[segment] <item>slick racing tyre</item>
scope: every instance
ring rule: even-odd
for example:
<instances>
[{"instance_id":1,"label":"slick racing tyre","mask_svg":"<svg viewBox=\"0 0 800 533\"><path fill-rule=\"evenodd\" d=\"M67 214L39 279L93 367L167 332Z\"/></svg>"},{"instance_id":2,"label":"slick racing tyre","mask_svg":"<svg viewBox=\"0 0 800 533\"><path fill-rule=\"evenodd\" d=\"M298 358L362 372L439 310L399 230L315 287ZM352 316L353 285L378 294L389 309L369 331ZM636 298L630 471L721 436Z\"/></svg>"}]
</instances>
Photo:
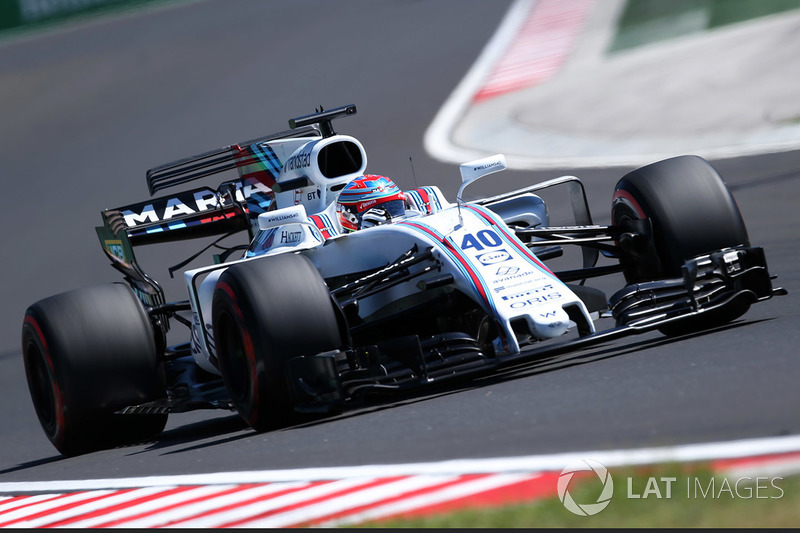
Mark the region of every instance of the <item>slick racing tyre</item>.
<instances>
[{"instance_id":1,"label":"slick racing tyre","mask_svg":"<svg viewBox=\"0 0 800 533\"><path fill-rule=\"evenodd\" d=\"M296 356L311 356L343 347L343 335L328 287L310 260L299 254L282 254L233 265L224 271L217 282L213 298L212 313L215 350L223 380L240 416L257 431L274 429L290 422L294 409L285 375L286 362Z\"/></svg>"},{"instance_id":2,"label":"slick racing tyre","mask_svg":"<svg viewBox=\"0 0 800 533\"><path fill-rule=\"evenodd\" d=\"M164 368L156 348L154 332L146 311L128 286L120 284L108 284L65 292L39 301L27 308L22 329L22 350L28 386L38 418L48 438L58 451L65 455L76 455L114 446L134 443L162 432L167 420L167 414L114 414L122 408L166 397Z\"/></svg>"},{"instance_id":3,"label":"slick racing tyre","mask_svg":"<svg viewBox=\"0 0 800 533\"><path fill-rule=\"evenodd\" d=\"M612 224L624 226L628 221L644 220L649 222L652 236L642 253L620 258L625 278L628 284L682 277L681 268L687 260L703 254L738 245L749 245L749 238L741 213L729 188L709 162L699 156L685 155L656 162L633 171L621 178L616 185L612 205ZM742 302L733 312L727 311L724 316L710 317L701 324L695 322L695 330L730 321L745 312L750 305ZM666 328L662 331L669 334L677 334L690 329L683 326L676 328Z\"/></svg>"}]
</instances>

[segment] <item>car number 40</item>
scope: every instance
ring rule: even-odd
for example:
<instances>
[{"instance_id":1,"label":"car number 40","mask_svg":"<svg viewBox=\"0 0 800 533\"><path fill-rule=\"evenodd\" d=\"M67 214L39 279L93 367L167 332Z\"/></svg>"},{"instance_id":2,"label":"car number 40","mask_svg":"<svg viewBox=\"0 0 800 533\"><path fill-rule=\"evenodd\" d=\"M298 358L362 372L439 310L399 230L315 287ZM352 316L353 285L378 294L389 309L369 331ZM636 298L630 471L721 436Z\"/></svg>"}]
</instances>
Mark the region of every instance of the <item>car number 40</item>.
<instances>
[{"instance_id":1,"label":"car number 40","mask_svg":"<svg viewBox=\"0 0 800 533\"><path fill-rule=\"evenodd\" d=\"M493 230L485 229L473 234L469 233L464 235L461 245L461 249L466 250L472 248L479 251L489 248L496 247L502 245L502 240Z\"/></svg>"}]
</instances>

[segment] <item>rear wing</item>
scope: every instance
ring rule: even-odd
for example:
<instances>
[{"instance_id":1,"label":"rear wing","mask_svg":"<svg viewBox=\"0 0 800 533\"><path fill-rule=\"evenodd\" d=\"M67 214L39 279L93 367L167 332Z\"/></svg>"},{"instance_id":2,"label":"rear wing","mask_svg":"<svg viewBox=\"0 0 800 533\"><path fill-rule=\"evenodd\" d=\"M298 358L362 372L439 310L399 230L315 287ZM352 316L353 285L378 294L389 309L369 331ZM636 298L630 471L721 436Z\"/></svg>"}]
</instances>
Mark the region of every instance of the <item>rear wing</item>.
<instances>
[{"instance_id":1,"label":"rear wing","mask_svg":"<svg viewBox=\"0 0 800 533\"><path fill-rule=\"evenodd\" d=\"M259 215L274 207L277 179L282 176L283 166L295 153L306 145L335 135L331 122L336 118L357 113L354 104L326 111L320 107L316 113L289 120L290 130L234 144L149 169L146 174L148 190L151 196L164 190L236 169L239 178L223 181L216 190L206 186L102 211L103 225L95 228L102 247L114 268L121 272L140 300L145 304L164 336L169 329L169 315L184 322L174 311L184 310L187 302L167 303L163 290L157 281L144 272L138 264L134 254L134 246L222 235L188 259L168 269L171 275L223 239L245 229L251 242ZM231 253L246 246L225 247L225 252L214 256L215 262L221 262ZM339 144L356 147L363 155L363 147L353 140ZM292 182L291 178L282 182L282 186ZM345 149L345 156L353 155Z\"/></svg>"},{"instance_id":2,"label":"rear wing","mask_svg":"<svg viewBox=\"0 0 800 533\"><path fill-rule=\"evenodd\" d=\"M216 190L205 186L101 211L103 225L95 228L104 252L114 268L122 272L145 304L152 307L164 304L163 291L155 280L143 272L135 259L134 246L221 235L225 237L246 230L252 233L251 220L268 209L274 198L271 188L283 166L269 143L274 142L286 144L284 152L320 136L319 131L311 125L242 142L175 161L149 169L146 175L148 190L153 195L163 190L236 169L240 178L222 182Z\"/></svg>"},{"instance_id":3,"label":"rear wing","mask_svg":"<svg viewBox=\"0 0 800 533\"><path fill-rule=\"evenodd\" d=\"M149 192L152 195L161 190L213 175L228 170L245 168L265 162L258 148L263 143L281 139L301 137L315 137L320 135L319 131L311 126L294 129L228 146L155 167L147 171L146 178ZM276 177L268 170L263 174L274 183Z\"/></svg>"},{"instance_id":4,"label":"rear wing","mask_svg":"<svg viewBox=\"0 0 800 533\"><path fill-rule=\"evenodd\" d=\"M320 136L319 131L311 126L295 130L289 130L216 149L149 169L145 176L151 196L166 189L232 170L237 170L240 178L223 182L216 190L206 187L196 188L103 211L104 227L108 227L110 218L123 223L127 238L132 245L159 243L225 234L250 228L250 218L268 209L274 197L272 187L283 166L269 143L282 140L298 140L294 144L298 145Z\"/></svg>"}]
</instances>

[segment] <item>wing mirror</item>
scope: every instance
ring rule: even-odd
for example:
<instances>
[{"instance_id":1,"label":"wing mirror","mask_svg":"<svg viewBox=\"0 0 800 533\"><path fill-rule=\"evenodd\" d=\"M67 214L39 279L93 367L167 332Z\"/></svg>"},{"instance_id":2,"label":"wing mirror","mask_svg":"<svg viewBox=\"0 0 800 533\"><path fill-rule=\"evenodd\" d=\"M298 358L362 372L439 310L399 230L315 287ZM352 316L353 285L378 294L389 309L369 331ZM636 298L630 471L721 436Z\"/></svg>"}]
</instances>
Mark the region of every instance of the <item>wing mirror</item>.
<instances>
[{"instance_id":1,"label":"wing mirror","mask_svg":"<svg viewBox=\"0 0 800 533\"><path fill-rule=\"evenodd\" d=\"M458 191L457 200L459 207L462 202L462 193L468 185L487 175L507 169L505 156L502 153L484 158L461 164L460 169L462 183Z\"/></svg>"}]
</instances>

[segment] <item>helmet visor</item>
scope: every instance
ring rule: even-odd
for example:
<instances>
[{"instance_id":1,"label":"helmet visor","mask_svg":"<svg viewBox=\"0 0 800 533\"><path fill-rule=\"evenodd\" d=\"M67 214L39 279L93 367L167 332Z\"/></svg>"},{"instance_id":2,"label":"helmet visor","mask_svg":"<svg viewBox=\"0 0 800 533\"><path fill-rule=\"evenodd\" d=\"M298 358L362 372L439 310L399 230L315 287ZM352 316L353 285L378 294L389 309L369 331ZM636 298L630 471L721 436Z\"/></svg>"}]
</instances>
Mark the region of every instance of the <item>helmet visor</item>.
<instances>
[{"instance_id":1,"label":"helmet visor","mask_svg":"<svg viewBox=\"0 0 800 533\"><path fill-rule=\"evenodd\" d=\"M399 199L391 200L375 205L364 211L358 214L359 224L364 214L371 209L383 209L393 218L399 217L405 214L405 205L404 200Z\"/></svg>"}]
</instances>

